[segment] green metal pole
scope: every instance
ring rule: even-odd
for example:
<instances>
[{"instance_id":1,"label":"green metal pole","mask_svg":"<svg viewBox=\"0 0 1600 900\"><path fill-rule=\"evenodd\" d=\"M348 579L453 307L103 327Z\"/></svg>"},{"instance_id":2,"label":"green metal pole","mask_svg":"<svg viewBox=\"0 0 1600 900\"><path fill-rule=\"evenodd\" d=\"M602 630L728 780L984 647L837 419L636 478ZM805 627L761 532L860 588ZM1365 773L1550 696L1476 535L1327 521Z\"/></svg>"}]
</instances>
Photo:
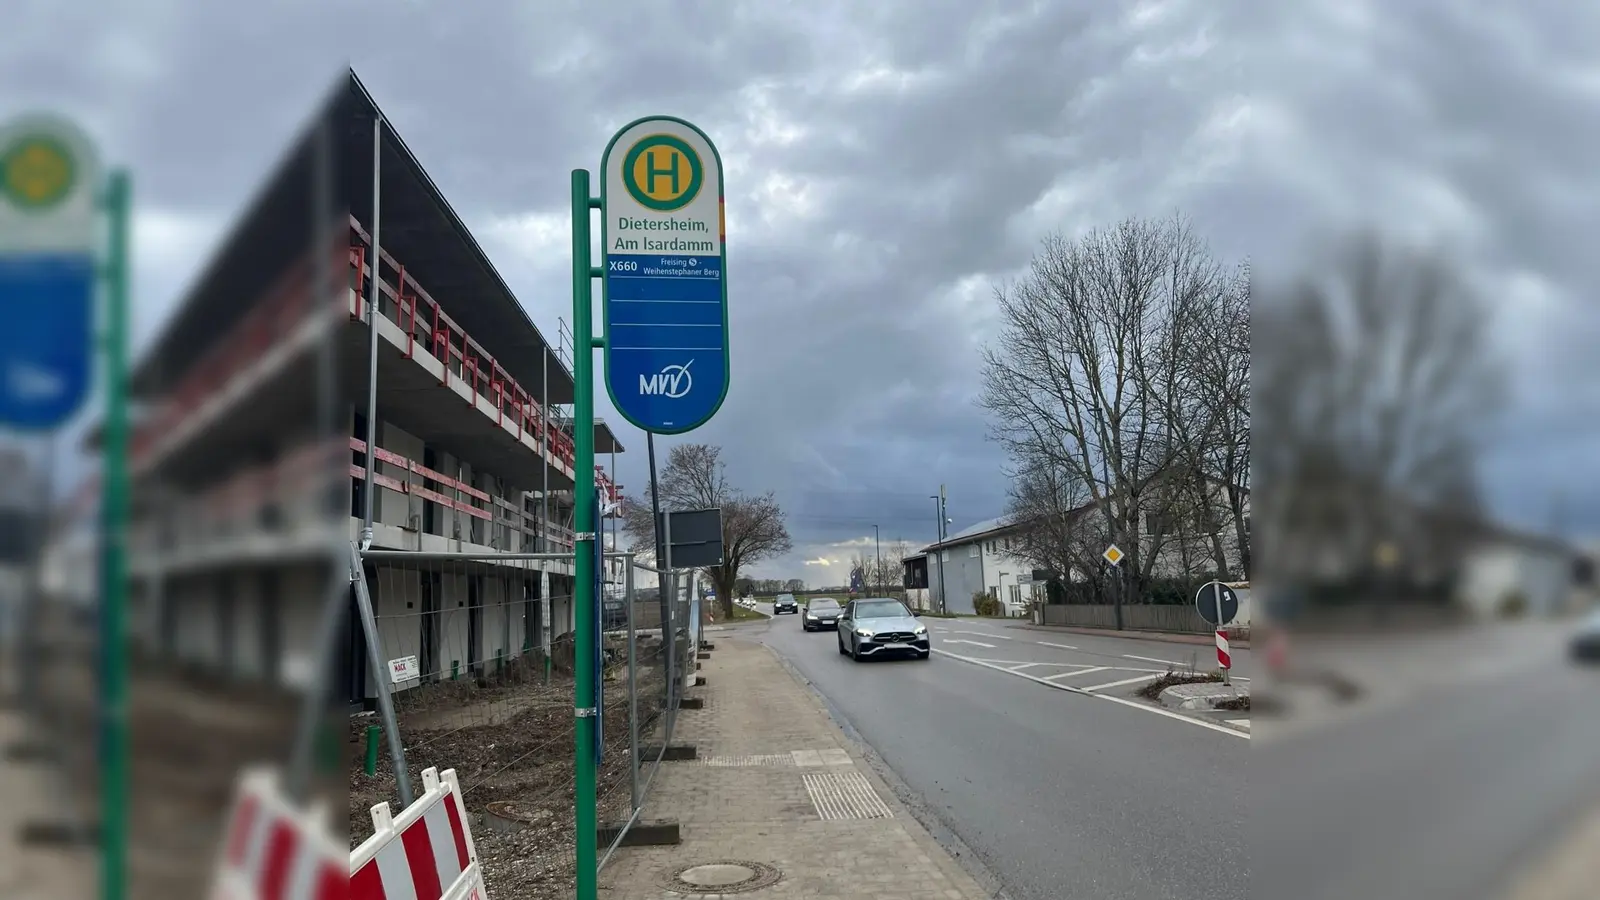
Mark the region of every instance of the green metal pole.
<instances>
[{"instance_id":1,"label":"green metal pole","mask_svg":"<svg viewBox=\"0 0 1600 900\"><path fill-rule=\"evenodd\" d=\"M109 245L107 249L104 348L105 399L101 569L101 635L102 899L119 900L125 896L128 776L127 674L125 600L125 547L129 493L127 463L128 429L126 370L131 182L127 173L119 170L110 175L106 204L109 221Z\"/></svg>"},{"instance_id":2,"label":"green metal pole","mask_svg":"<svg viewBox=\"0 0 1600 900\"><path fill-rule=\"evenodd\" d=\"M571 174L574 353L575 532L574 645L576 892L577 900L593 900L597 896L596 721L594 672L596 659L594 603L595 527L593 502L595 493L592 280L590 236L590 172L576 169Z\"/></svg>"}]
</instances>

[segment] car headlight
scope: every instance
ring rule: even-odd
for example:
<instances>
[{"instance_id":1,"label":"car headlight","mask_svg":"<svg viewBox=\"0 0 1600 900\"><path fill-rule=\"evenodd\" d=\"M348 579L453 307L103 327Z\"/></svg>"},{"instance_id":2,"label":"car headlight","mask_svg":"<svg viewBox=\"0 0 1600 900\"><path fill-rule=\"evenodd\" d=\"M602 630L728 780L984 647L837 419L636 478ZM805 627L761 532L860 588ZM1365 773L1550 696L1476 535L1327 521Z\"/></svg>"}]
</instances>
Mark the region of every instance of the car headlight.
<instances>
[{"instance_id":1,"label":"car headlight","mask_svg":"<svg viewBox=\"0 0 1600 900\"><path fill-rule=\"evenodd\" d=\"M859 636L869 638L873 637L873 633L870 629L864 628L858 628L855 633Z\"/></svg>"},{"instance_id":2,"label":"car headlight","mask_svg":"<svg viewBox=\"0 0 1600 900\"><path fill-rule=\"evenodd\" d=\"M914 630L914 634L919 635L925 635L927 632L927 628L919 624Z\"/></svg>"},{"instance_id":3,"label":"car headlight","mask_svg":"<svg viewBox=\"0 0 1600 900\"><path fill-rule=\"evenodd\" d=\"M806 619L814 620L818 617L808 612L804 615Z\"/></svg>"}]
</instances>

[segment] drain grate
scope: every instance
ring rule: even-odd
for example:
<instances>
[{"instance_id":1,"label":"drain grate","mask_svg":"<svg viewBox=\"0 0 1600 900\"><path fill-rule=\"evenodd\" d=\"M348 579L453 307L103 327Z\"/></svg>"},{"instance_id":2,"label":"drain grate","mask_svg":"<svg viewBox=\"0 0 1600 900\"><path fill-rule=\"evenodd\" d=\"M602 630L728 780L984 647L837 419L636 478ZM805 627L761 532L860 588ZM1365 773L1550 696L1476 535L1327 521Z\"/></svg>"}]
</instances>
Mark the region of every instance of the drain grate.
<instances>
[{"instance_id":1,"label":"drain grate","mask_svg":"<svg viewBox=\"0 0 1600 900\"><path fill-rule=\"evenodd\" d=\"M673 895L695 897L714 896L719 897L758 890L776 884L783 876L779 870L767 864L741 860L723 860L696 864L677 869L664 885Z\"/></svg>"},{"instance_id":2,"label":"drain grate","mask_svg":"<svg viewBox=\"0 0 1600 900\"><path fill-rule=\"evenodd\" d=\"M803 776L806 789L820 820L859 820L892 818L892 812L863 775L857 772L807 774Z\"/></svg>"}]
</instances>

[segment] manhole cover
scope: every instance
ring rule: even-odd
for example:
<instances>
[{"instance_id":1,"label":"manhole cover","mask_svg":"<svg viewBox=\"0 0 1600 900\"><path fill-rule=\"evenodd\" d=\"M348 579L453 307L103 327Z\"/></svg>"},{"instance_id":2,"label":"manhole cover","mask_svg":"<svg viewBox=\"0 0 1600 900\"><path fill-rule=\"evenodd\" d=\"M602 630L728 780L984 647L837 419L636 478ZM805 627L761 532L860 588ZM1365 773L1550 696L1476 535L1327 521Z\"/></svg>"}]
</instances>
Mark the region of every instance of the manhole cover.
<instances>
[{"instance_id":1,"label":"manhole cover","mask_svg":"<svg viewBox=\"0 0 1600 900\"><path fill-rule=\"evenodd\" d=\"M667 887L677 893L690 895L743 893L771 886L781 878L781 873L771 866L756 862L733 860L724 860L706 863L701 863L679 869L674 874Z\"/></svg>"}]
</instances>

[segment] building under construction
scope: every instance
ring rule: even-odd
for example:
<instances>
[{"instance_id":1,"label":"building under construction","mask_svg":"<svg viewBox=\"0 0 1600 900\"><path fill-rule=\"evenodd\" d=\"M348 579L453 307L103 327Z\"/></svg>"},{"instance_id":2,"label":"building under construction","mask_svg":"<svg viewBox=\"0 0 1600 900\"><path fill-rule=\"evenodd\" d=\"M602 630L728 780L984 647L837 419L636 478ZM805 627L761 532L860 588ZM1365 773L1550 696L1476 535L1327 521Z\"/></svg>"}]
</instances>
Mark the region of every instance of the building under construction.
<instances>
[{"instance_id":1,"label":"building under construction","mask_svg":"<svg viewBox=\"0 0 1600 900\"><path fill-rule=\"evenodd\" d=\"M396 691L552 648L572 629L574 446L569 412L574 393L570 340L551 341L538 327L352 71L288 152L206 264L132 375L139 412L134 431L133 628L145 653L236 679L297 685L331 672L335 696L363 706L377 696L348 583L350 542L361 538L368 491L372 490L372 548L482 555L510 552L568 554L568 560L365 566L381 629L380 659L405 661ZM331 602L345 605L348 618L331 659L318 625ZM603 422L595 427L596 454L612 460L623 449ZM376 418L367 417L369 370L376 373ZM603 470L597 473L602 500L615 498L616 487ZM376 364L371 364L372 314L376 313Z\"/></svg>"}]
</instances>

